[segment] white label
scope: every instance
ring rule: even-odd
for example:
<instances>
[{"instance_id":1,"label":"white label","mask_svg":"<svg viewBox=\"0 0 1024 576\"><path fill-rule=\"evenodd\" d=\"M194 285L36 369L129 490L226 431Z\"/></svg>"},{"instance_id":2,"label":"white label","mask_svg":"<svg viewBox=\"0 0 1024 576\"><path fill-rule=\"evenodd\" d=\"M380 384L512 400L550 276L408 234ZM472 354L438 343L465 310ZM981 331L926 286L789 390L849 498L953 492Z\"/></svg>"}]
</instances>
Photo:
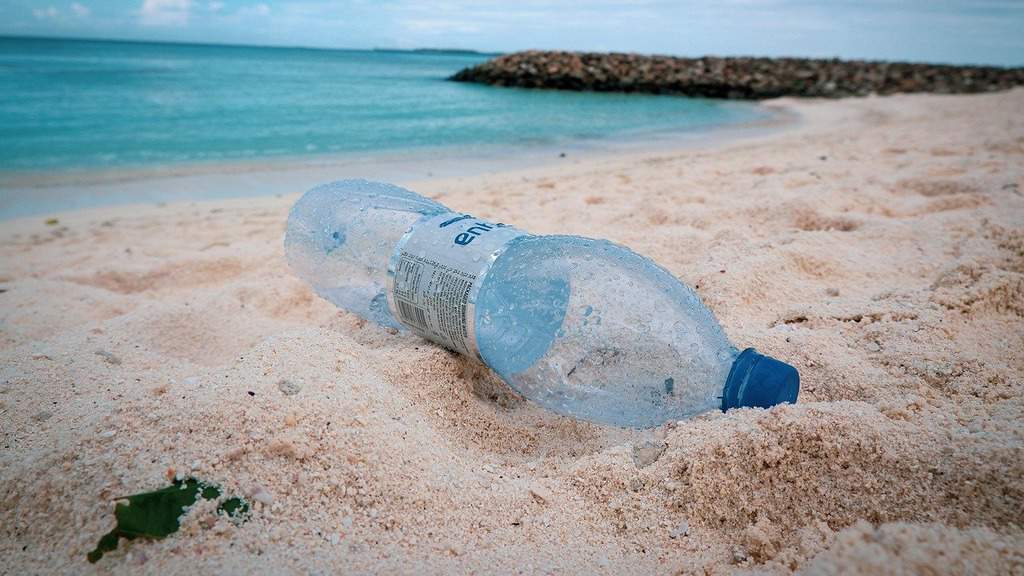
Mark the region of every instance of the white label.
<instances>
[{"instance_id":1,"label":"white label","mask_svg":"<svg viewBox=\"0 0 1024 576\"><path fill-rule=\"evenodd\" d=\"M417 334L452 350L473 356L479 356L475 340L474 306L479 285L486 272L508 242L527 233L512 227L475 218L464 214L446 213L419 223L399 242L388 268L389 282L388 303L393 316Z\"/></svg>"}]
</instances>

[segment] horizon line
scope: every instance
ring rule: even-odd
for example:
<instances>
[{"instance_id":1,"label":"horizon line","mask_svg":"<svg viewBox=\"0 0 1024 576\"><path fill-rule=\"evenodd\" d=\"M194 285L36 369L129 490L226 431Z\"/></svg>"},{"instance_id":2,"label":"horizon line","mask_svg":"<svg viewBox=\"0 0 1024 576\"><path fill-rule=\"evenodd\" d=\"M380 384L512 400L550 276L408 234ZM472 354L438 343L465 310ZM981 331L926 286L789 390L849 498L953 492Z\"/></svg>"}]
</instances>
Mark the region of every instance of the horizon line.
<instances>
[{"instance_id":1,"label":"horizon line","mask_svg":"<svg viewBox=\"0 0 1024 576\"><path fill-rule=\"evenodd\" d=\"M967 62L955 63L948 61L904 59L880 59L859 57L782 55L772 56L749 54L735 54L731 55L717 54L685 55L678 54L612 51L590 51L584 50L523 48L511 51L488 51L471 48L421 46L412 48L403 48L380 46L364 48L311 46L292 44L265 44L172 40L75 36L51 36L45 35L0 33L0 39L43 40L60 40L103 43L140 44L152 44L174 46L189 46L231 48L244 48L349 52L398 52L415 54L440 53L472 55L494 57L520 52L538 51L547 52L564 52L610 54L631 54L645 56L659 56L690 59L705 58L763 58L776 60L781 59L826 60L875 62L895 64L921 64L935 66L970 67L983 67L1009 69L1024 68L1024 64L997 64L981 62Z\"/></svg>"},{"instance_id":2,"label":"horizon line","mask_svg":"<svg viewBox=\"0 0 1024 576\"><path fill-rule=\"evenodd\" d=\"M436 52L459 53L488 56L496 56L506 54L500 51L487 51L470 48L421 46L412 48L406 48L379 46L365 48L309 46L294 44L264 44L200 41L125 38L24 34L0 33L0 39L41 40L60 40L133 44L156 44L182 46L197 46L235 48L259 48L326 51L363 52L372 51L383 52L387 51L398 52Z\"/></svg>"}]
</instances>

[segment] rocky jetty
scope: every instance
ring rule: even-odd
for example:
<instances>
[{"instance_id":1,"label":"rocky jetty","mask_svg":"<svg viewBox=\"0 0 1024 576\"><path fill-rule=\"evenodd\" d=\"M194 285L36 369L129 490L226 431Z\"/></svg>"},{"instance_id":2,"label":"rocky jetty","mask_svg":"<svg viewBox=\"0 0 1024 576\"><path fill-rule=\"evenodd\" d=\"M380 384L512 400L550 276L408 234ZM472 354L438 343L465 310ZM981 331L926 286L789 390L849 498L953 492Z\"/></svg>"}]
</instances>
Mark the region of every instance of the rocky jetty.
<instances>
[{"instance_id":1,"label":"rocky jetty","mask_svg":"<svg viewBox=\"0 0 1024 576\"><path fill-rule=\"evenodd\" d=\"M927 64L829 59L721 57L684 58L617 53L584 53L549 51L527 51L504 55L452 75L451 80L505 86L586 91L635 92L752 100L789 96L833 98L864 95L920 92L943 93L975 93L996 91L1024 85L1024 68L937 65Z\"/></svg>"}]
</instances>

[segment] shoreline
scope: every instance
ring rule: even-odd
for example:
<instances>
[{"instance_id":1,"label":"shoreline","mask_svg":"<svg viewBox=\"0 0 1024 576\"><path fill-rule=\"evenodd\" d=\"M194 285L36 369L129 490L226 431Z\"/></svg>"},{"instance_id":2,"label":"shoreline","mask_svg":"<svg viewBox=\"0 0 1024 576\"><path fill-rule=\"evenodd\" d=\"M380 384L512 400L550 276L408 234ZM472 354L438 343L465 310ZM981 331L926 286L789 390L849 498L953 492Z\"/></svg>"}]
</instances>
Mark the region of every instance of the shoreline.
<instances>
[{"instance_id":1,"label":"shoreline","mask_svg":"<svg viewBox=\"0 0 1024 576\"><path fill-rule=\"evenodd\" d=\"M420 182L438 179L468 177L619 157L716 146L730 142L761 137L799 125L799 114L784 106L763 103L758 106L765 117L756 120L695 130L665 130L613 135L598 139L579 139L557 143L479 146L438 147L359 154L322 155L285 158L269 158L240 162L203 163L103 169L74 169L51 172L0 172L0 221L32 216L117 205L166 203L280 195L302 192L317 184L339 179L359 177L399 182Z\"/></svg>"}]
</instances>

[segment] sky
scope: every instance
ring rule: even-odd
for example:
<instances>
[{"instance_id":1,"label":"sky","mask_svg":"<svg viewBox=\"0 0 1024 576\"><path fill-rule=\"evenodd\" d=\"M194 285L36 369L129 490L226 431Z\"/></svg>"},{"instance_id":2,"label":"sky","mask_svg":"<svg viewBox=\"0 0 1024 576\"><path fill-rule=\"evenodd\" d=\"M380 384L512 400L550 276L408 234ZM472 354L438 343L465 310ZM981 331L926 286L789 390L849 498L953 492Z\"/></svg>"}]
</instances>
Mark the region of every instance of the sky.
<instances>
[{"instance_id":1,"label":"sky","mask_svg":"<svg viewBox=\"0 0 1024 576\"><path fill-rule=\"evenodd\" d=\"M1024 0L681 0L674 2L658 0L576 2L568 0L526 0L503 2L484 0L407 1L401 0L0 0L0 34L342 48L458 48L503 52L527 49L556 49L652 53L682 55L740 55L830 57L1008 65L1024 65Z\"/></svg>"}]
</instances>

